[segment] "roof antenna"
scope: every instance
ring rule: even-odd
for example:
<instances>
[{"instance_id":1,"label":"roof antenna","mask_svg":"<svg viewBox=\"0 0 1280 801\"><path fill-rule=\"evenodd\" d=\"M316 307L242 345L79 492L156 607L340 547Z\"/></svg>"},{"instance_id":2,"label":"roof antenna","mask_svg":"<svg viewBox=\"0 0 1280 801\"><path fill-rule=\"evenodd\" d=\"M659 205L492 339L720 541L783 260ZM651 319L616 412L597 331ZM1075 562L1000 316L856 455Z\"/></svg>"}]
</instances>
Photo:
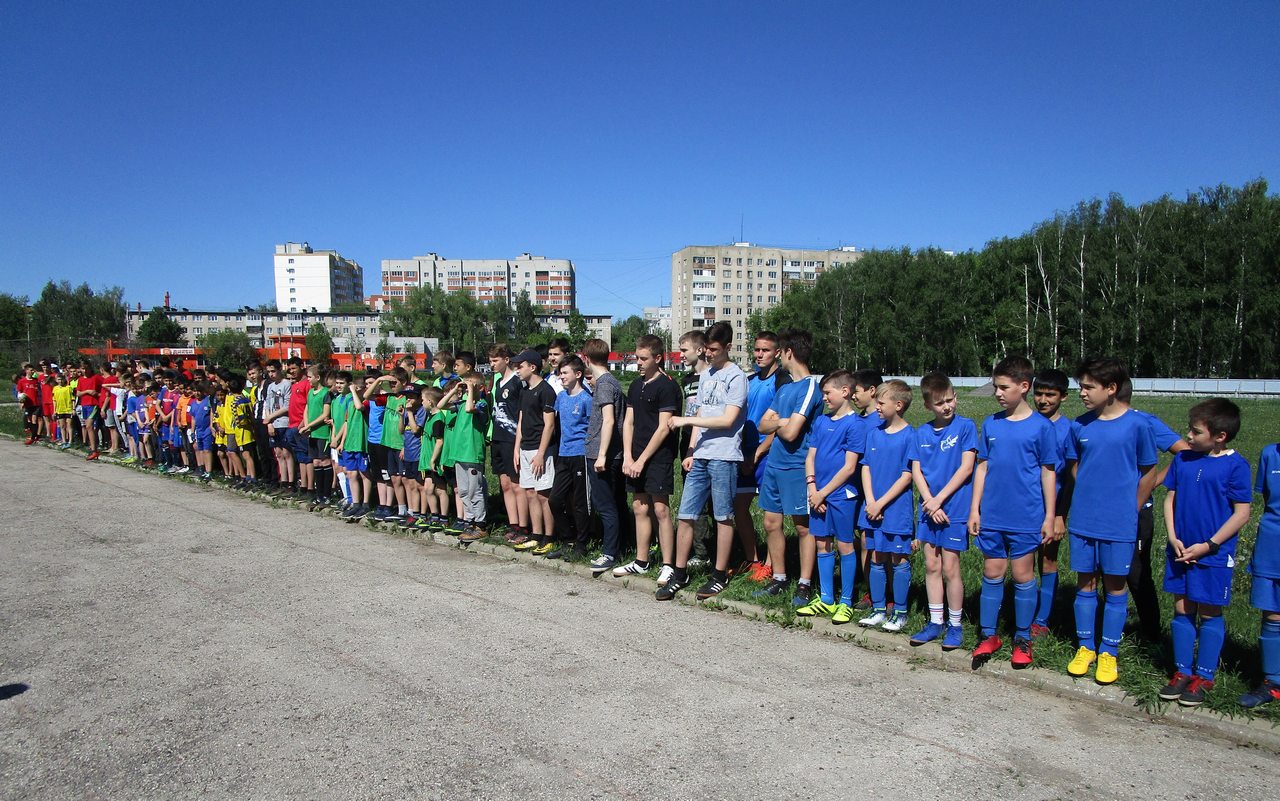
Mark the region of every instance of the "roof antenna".
<instances>
[{"instance_id":1,"label":"roof antenna","mask_svg":"<svg viewBox=\"0 0 1280 801\"><path fill-rule=\"evenodd\" d=\"M740 233L739 242L745 242L744 225L744 212L740 212Z\"/></svg>"}]
</instances>

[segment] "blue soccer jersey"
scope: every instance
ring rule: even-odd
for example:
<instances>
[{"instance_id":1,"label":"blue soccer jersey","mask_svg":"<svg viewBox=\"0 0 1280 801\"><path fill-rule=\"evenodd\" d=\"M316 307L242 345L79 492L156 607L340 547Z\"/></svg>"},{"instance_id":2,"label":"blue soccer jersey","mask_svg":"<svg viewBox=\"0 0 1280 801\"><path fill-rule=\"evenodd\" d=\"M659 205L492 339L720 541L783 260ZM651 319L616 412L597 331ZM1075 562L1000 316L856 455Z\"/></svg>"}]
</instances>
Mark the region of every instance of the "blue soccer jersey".
<instances>
[{"instance_id":1,"label":"blue soccer jersey","mask_svg":"<svg viewBox=\"0 0 1280 801\"><path fill-rule=\"evenodd\" d=\"M819 489L826 486L838 472L845 467L847 453L857 454L860 461L865 451L865 432L858 416L851 413L839 418L823 414L815 420L810 439L810 447L815 451L814 460L815 486ZM861 496L861 488L856 485L857 470L846 482L832 491L828 497L829 502L851 501Z\"/></svg>"},{"instance_id":2,"label":"blue soccer jersey","mask_svg":"<svg viewBox=\"0 0 1280 801\"><path fill-rule=\"evenodd\" d=\"M187 411L191 418L195 431L207 431L211 430L210 400L207 398L200 400L192 400L188 405Z\"/></svg>"},{"instance_id":3,"label":"blue soccer jersey","mask_svg":"<svg viewBox=\"0 0 1280 801\"><path fill-rule=\"evenodd\" d=\"M1183 438L1157 416L1141 410L1131 408L1131 411L1146 421L1150 427L1159 451L1168 451L1176 443Z\"/></svg>"},{"instance_id":4,"label":"blue soccer jersey","mask_svg":"<svg viewBox=\"0 0 1280 801\"><path fill-rule=\"evenodd\" d=\"M1041 467L1057 468L1058 453L1053 425L1038 412L1016 421L1008 419L1007 412L1002 411L984 419L978 443L978 459L986 462L986 473L980 507L981 526L985 530L1025 534L1039 532L1045 517L1044 497L1041 481Z\"/></svg>"},{"instance_id":5,"label":"blue soccer jersey","mask_svg":"<svg viewBox=\"0 0 1280 801\"><path fill-rule=\"evenodd\" d=\"M749 375L746 414L742 431L742 450L744 459L750 461L754 459L754 454L763 439L758 430L758 423L773 402L779 387L790 382L790 375L779 367L770 375L764 378L758 370Z\"/></svg>"},{"instance_id":6,"label":"blue soccer jersey","mask_svg":"<svg viewBox=\"0 0 1280 801\"><path fill-rule=\"evenodd\" d=\"M1204 542L1210 539L1233 513L1233 504L1251 501L1250 469L1247 461L1234 450L1217 457L1187 450L1175 454L1164 483L1169 490L1175 492L1174 525L1178 539L1186 546ZM1238 537L1231 537L1215 555L1208 555L1197 560L1198 564L1214 567L1234 567L1234 558Z\"/></svg>"},{"instance_id":7,"label":"blue soccer jersey","mask_svg":"<svg viewBox=\"0 0 1280 801\"><path fill-rule=\"evenodd\" d=\"M403 447L405 464L415 469L420 459L421 451L421 433L414 433L406 424L403 428L403 436L404 442ZM426 407L419 406L415 411L410 412L406 408L405 415L412 414L419 431L424 427L427 418Z\"/></svg>"},{"instance_id":8,"label":"blue soccer jersey","mask_svg":"<svg viewBox=\"0 0 1280 801\"><path fill-rule=\"evenodd\" d=\"M1258 466L1253 490L1263 496L1264 506L1250 568L1251 575L1272 579L1280 579L1280 444L1272 444L1263 449Z\"/></svg>"},{"instance_id":9,"label":"blue soccer jersey","mask_svg":"<svg viewBox=\"0 0 1280 801\"><path fill-rule=\"evenodd\" d=\"M788 442L780 436L776 436L769 452L768 469L785 470L803 468L808 455L810 433L814 419L819 415L824 404L817 377L807 376L782 386L778 391L770 407L784 420L794 415L802 415L807 419L795 440Z\"/></svg>"},{"instance_id":10,"label":"blue soccer jersey","mask_svg":"<svg viewBox=\"0 0 1280 801\"><path fill-rule=\"evenodd\" d=\"M1067 442L1067 459L1078 463L1068 526L1071 533L1100 540L1126 542L1136 541L1138 519L1137 494L1142 468L1157 464L1158 456L1155 438L1148 420L1130 410L1114 419L1101 419L1096 412L1089 412L1076 419Z\"/></svg>"},{"instance_id":11,"label":"blue soccer jersey","mask_svg":"<svg viewBox=\"0 0 1280 801\"><path fill-rule=\"evenodd\" d=\"M978 450L978 438L975 424L971 419L958 416L942 428L935 428L932 422L924 423L913 431L911 460L917 462L931 492L937 492L946 486L960 467L964 453ZM942 510L954 524L968 521L972 495L972 475L961 487L944 502Z\"/></svg>"},{"instance_id":12,"label":"blue soccer jersey","mask_svg":"<svg viewBox=\"0 0 1280 801\"><path fill-rule=\"evenodd\" d=\"M368 412L367 435L369 444L382 444L383 421L386 409L387 396L381 396L382 404L378 404L379 396L374 396L368 400Z\"/></svg>"},{"instance_id":13,"label":"blue soccer jersey","mask_svg":"<svg viewBox=\"0 0 1280 801\"><path fill-rule=\"evenodd\" d=\"M904 474L910 472L910 457L914 430L907 426L892 434L888 433L883 424L867 433L863 465L870 471L872 492L878 498L890 489ZM909 535L914 532L913 519L913 494L909 488L894 499L883 511L883 518L877 522L867 519L864 506L860 513L859 526L868 529L878 529L888 534Z\"/></svg>"},{"instance_id":14,"label":"blue soccer jersey","mask_svg":"<svg viewBox=\"0 0 1280 801\"><path fill-rule=\"evenodd\" d=\"M593 396L584 390L573 394L562 392L556 396L555 406L560 434L560 439L557 454L563 457L585 456L586 441L593 404Z\"/></svg>"}]
</instances>

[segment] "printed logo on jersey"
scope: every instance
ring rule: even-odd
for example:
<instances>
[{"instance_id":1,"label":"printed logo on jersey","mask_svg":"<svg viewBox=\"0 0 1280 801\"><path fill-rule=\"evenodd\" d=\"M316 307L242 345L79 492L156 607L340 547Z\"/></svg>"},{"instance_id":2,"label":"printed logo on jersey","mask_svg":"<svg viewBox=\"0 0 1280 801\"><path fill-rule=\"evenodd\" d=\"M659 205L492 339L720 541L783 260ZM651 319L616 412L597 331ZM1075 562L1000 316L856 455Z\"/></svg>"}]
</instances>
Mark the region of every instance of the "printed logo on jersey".
<instances>
[{"instance_id":1,"label":"printed logo on jersey","mask_svg":"<svg viewBox=\"0 0 1280 801\"><path fill-rule=\"evenodd\" d=\"M947 451L958 445L958 433L941 439L939 445L941 451Z\"/></svg>"}]
</instances>

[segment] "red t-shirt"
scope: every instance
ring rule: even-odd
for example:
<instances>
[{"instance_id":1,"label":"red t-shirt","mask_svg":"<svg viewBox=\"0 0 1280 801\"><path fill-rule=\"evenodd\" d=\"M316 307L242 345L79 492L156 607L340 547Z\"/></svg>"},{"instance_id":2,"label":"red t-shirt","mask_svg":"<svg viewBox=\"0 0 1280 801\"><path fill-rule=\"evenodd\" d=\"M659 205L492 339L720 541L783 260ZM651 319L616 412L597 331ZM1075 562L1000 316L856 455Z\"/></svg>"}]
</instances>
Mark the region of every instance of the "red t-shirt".
<instances>
[{"instance_id":1,"label":"red t-shirt","mask_svg":"<svg viewBox=\"0 0 1280 801\"><path fill-rule=\"evenodd\" d=\"M291 385L288 412L288 427L297 428L301 426L304 419L308 396L311 386L308 378L302 378Z\"/></svg>"},{"instance_id":2,"label":"red t-shirt","mask_svg":"<svg viewBox=\"0 0 1280 801\"><path fill-rule=\"evenodd\" d=\"M39 404L40 392L39 382L35 379L23 376L16 382L16 387L19 393L22 397L21 399L24 406L35 406Z\"/></svg>"},{"instance_id":3,"label":"red t-shirt","mask_svg":"<svg viewBox=\"0 0 1280 801\"><path fill-rule=\"evenodd\" d=\"M54 404L53 395L53 389L56 384L56 378L51 375L41 374L39 380L41 391L41 404L52 409Z\"/></svg>"},{"instance_id":4,"label":"red t-shirt","mask_svg":"<svg viewBox=\"0 0 1280 801\"><path fill-rule=\"evenodd\" d=\"M102 384L101 377L97 375L80 377L76 383L76 390L78 394L78 405L98 405L100 396L102 392ZM91 391L96 391L96 395L86 394Z\"/></svg>"},{"instance_id":5,"label":"red t-shirt","mask_svg":"<svg viewBox=\"0 0 1280 801\"><path fill-rule=\"evenodd\" d=\"M114 405L114 396L110 391L110 387L119 386L120 382L118 377L113 375L107 376L103 376L99 375L100 387L99 402L99 406L104 409Z\"/></svg>"}]
</instances>

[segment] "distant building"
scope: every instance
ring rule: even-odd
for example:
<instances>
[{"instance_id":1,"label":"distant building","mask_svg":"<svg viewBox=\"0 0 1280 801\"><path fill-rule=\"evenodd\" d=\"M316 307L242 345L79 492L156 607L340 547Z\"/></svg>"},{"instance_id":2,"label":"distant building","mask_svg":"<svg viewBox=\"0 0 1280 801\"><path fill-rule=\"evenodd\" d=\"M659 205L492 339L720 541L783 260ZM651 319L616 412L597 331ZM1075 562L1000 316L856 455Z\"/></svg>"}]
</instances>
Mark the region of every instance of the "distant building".
<instances>
[{"instance_id":1,"label":"distant building","mask_svg":"<svg viewBox=\"0 0 1280 801\"><path fill-rule=\"evenodd\" d=\"M648 306L643 308L644 320L648 325L651 332L660 336L664 335L670 338L672 317L672 306Z\"/></svg>"},{"instance_id":2,"label":"distant building","mask_svg":"<svg viewBox=\"0 0 1280 801\"><path fill-rule=\"evenodd\" d=\"M278 309L286 312L303 311L328 312L337 304L362 302L364 296L363 269L357 262L344 258L334 250L313 250L308 243L287 242L275 246L274 268L276 303Z\"/></svg>"},{"instance_id":3,"label":"distant building","mask_svg":"<svg viewBox=\"0 0 1280 801\"><path fill-rule=\"evenodd\" d=\"M612 315L583 315L587 325L587 337L601 339L612 348ZM569 332L569 315L565 313L537 315L538 324L545 329L549 329L565 335Z\"/></svg>"},{"instance_id":4,"label":"distant building","mask_svg":"<svg viewBox=\"0 0 1280 801\"><path fill-rule=\"evenodd\" d=\"M369 353L383 336L392 334L383 331L380 314L369 312L364 314L293 312L261 312L244 307L236 310L196 310L169 307L165 310L168 316L184 328L187 347L195 347L197 339L204 334L228 330L245 332L254 348L269 348L282 337L304 336L313 324L320 323L328 329L338 352L349 352L357 346ZM126 317L129 341L135 341L138 328L151 312L147 310L129 310ZM401 342L401 338L393 338L393 344ZM415 345L423 338L414 338Z\"/></svg>"},{"instance_id":5,"label":"distant building","mask_svg":"<svg viewBox=\"0 0 1280 801\"><path fill-rule=\"evenodd\" d=\"M423 286L435 286L447 292L465 291L479 302L486 302L501 299L511 304L520 292L527 291L531 301L551 312L568 312L576 306L576 278L572 261L565 259L550 259L525 253L514 259L445 259L434 252L409 259L384 259L381 263L381 295L393 302L404 298L410 289Z\"/></svg>"},{"instance_id":6,"label":"distant building","mask_svg":"<svg viewBox=\"0 0 1280 801\"><path fill-rule=\"evenodd\" d=\"M863 254L854 247L844 247L837 249L792 249L763 247L744 242L717 246L686 246L672 255L672 291L671 332L676 337L690 329L704 328L722 320L731 323L735 334L732 356L740 360L750 353L750 344L744 339L747 320L753 312L762 312L778 304L787 291L797 286L812 285L823 272L843 264L856 262Z\"/></svg>"}]
</instances>

